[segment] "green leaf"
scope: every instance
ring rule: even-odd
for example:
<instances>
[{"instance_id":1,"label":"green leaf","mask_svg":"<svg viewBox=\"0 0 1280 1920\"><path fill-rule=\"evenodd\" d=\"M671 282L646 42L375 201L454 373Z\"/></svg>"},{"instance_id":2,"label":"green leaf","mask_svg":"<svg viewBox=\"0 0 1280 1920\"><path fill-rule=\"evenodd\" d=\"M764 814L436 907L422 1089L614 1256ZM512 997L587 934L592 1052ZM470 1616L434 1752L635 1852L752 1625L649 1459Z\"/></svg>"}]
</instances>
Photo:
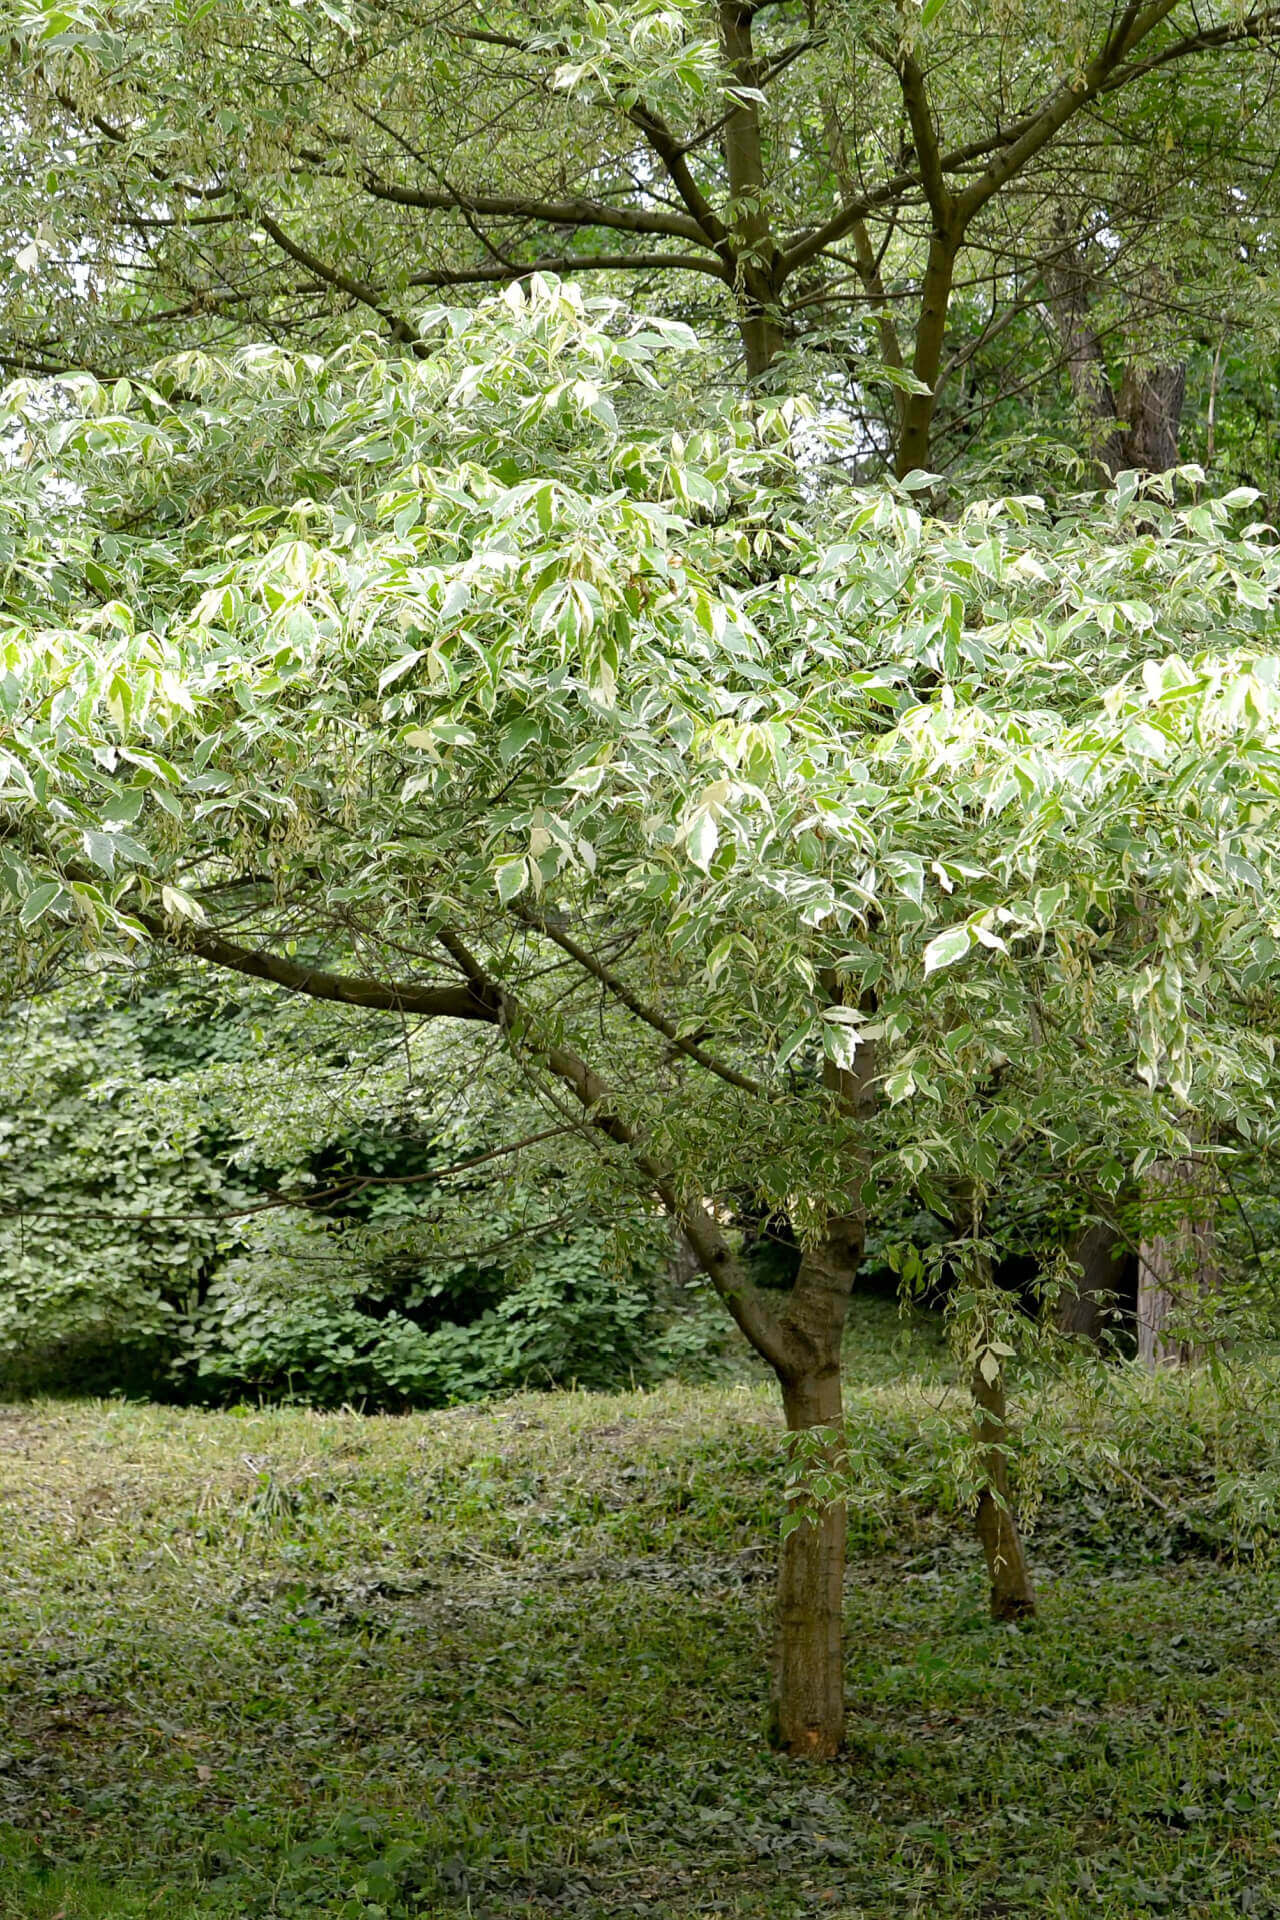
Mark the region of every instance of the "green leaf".
<instances>
[{"instance_id":1,"label":"green leaf","mask_svg":"<svg viewBox=\"0 0 1280 1920\"><path fill-rule=\"evenodd\" d=\"M951 966L965 956L970 948L972 938L971 931L967 926L954 926L941 932L930 941L924 951L924 973L927 975Z\"/></svg>"},{"instance_id":2,"label":"green leaf","mask_svg":"<svg viewBox=\"0 0 1280 1920\"><path fill-rule=\"evenodd\" d=\"M19 915L20 923L24 929L32 927L52 908L67 898L65 890L60 882L53 881L40 884L26 898Z\"/></svg>"},{"instance_id":3,"label":"green leaf","mask_svg":"<svg viewBox=\"0 0 1280 1920\"><path fill-rule=\"evenodd\" d=\"M783 1041L775 1058L775 1065L780 1070L792 1059L809 1038L813 1031L814 1023L810 1020L792 1030Z\"/></svg>"},{"instance_id":4,"label":"green leaf","mask_svg":"<svg viewBox=\"0 0 1280 1920\"><path fill-rule=\"evenodd\" d=\"M494 867L495 884L500 902L504 905L508 904L524 890L529 881L528 864L523 855L499 861Z\"/></svg>"}]
</instances>

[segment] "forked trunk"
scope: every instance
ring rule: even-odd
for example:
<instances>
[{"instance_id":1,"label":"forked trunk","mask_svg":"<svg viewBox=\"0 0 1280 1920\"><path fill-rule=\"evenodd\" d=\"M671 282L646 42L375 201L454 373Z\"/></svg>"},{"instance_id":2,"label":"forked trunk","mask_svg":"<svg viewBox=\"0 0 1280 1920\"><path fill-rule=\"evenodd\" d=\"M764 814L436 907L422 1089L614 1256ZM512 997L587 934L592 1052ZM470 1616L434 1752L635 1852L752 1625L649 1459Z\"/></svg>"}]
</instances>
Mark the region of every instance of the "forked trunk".
<instances>
[{"instance_id":1,"label":"forked trunk","mask_svg":"<svg viewBox=\"0 0 1280 1920\"><path fill-rule=\"evenodd\" d=\"M977 1509L977 1531L984 1550L990 1583L991 1610L993 1619L1007 1621L1033 1616L1036 1609L1034 1588L1011 1500L1007 1453L1007 1403L1002 1376L990 1382L977 1364L972 1377L976 1437L982 1449L982 1463L985 1485Z\"/></svg>"},{"instance_id":2,"label":"forked trunk","mask_svg":"<svg viewBox=\"0 0 1280 1920\"><path fill-rule=\"evenodd\" d=\"M774 1744L794 1756L824 1759L834 1756L842 1744L844 1724L842 1620L846 1527L845 1503L816 1501L801 1492L795 1495L780 1548L772 1690L771 1737ZM829 1434L821 1450L835 1464L842 1412L838 1354L834 1367L782 1383L787 1428L795 1434L820 1429Z\"/></svg>"}]
</instances>

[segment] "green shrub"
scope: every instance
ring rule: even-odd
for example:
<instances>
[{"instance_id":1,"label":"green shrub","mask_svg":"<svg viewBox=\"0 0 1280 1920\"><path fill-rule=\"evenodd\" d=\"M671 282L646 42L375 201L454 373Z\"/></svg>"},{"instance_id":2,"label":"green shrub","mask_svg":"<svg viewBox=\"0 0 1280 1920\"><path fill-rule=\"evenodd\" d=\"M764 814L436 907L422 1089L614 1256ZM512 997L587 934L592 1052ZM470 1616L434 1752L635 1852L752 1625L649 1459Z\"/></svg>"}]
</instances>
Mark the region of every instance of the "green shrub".
<instances>
[{"instance_id":1,"label":"green shrub","mask_svg":"<svg viewBox=\"0 0 1280 1920\"><path fill-rule=\"evenodd\" d=\"M9 1205L0 1223L0 1385L11 1391L124 1392L222 1403L244 1397L376 1408L435 1406L518 1388L573 1383L603 1390L701 1363L722 1334L698 1290L676 1296L664 1279L669 1237L643 1208L604 1227L581 1206L565 1212L562 1143L516 1175L502 1159L459 1180L432 1176L488 1149L490 1117L457 1095L467 1076L466 1040L422 1061L367 1053L340 1012L297 1007L261 991L102 978L32 1004L0 1039L0 1168ZM277 1207L282 1191L304 1204Z\"/></svg>"},{"instance_id":2,"label":"green shrub","mask_svg":"<svg viewBox=\"0 0 1280 1920\"><path fill-rule=\"evenodd\" d=\"M679 1339L664 1338L655 1308L654 1265L611 1272L609 1237L603 1229L586 1227L573 1234L544 1240L520 1271L500 1276L501 1296L469 1322L444 1318L426 1325L396 1304L376 1312L315 1288L297 1290L265 1276L229 1275L216 1280L198 1309L184 1320L172 1368L199 1398L226 1399L249 1395L328 1406L358 1404L373 1408L430 1407L523 1387L574 1384L598 1390L668 1372L679 1352L704 1351L718 1332L718 1324L700 1312Z\"/></svg>"}]
</instances>

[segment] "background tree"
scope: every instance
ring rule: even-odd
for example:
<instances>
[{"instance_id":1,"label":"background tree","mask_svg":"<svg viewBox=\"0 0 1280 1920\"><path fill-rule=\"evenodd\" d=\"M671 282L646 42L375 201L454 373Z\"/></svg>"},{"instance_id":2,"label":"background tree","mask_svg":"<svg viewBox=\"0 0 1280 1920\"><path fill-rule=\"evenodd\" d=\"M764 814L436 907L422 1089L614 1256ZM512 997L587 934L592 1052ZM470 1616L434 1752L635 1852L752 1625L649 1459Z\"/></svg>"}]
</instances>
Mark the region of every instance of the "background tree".
<instances>
[{"instance_id":1,"label":"background tree","mask_svg":"<svg viewBox=\"0 0 1280 1920\"><path fill-rule=\"evenodd\" d=\"M900 474L931 464L939 405L969 432L995 400L965 391L965 372L980 353L1002 392L1026 392L1022 321L1057 303L1085 248L1091 280L1120 283L1139 336L1152 320L1182 339L1221 325L1223 277L1272 244L1276 8L1156 0L1122 6L1080 0L1052 12L1011 0L999 4L710 0L556 5L536 18L504 6L333 4L305 16L281 4L185 11L143 0L120 8L21 0L8 117L19 133L9 164L10 271L5 354L11 369L75 364L125 372L166 345L265 337L325 344L349 318L413 349L421 301L442 289L483 288L542 272L624 275L634 302L732 326L746 375L760 378L784 349L816 352L847 404L878 361L894 384L894 405L875 419L872 438ZM1080 372L1077 328L1048 357Z\"/></svg>"}]
</instances>

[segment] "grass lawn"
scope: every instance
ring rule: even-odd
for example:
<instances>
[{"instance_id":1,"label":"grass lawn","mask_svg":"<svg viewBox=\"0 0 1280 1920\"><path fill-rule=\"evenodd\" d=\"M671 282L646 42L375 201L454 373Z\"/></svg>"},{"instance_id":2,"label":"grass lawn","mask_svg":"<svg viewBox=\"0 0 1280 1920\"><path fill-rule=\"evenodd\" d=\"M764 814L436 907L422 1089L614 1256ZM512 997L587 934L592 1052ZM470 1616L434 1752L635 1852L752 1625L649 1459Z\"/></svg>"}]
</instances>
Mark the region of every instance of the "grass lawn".
<instances>
[{"instance_id":1,"label":"grass lawn","mask_svg":"<svg viewBox=\"0 0 1280 1920\"><path fill-rule=\"evenodd\" d=\"M847 1603L850 1745L837 1766L811 1771L770 1754L762 1738L772 1558L780 1501L779 1418L764 1386L676 1387L615 1397L543 1396L397 1419L287 1411L210 1413L112 1402L27 1404L0 1410L0 1687L0 1917L12 1920L210 1920L274 1915L406 1920L411 1916L763 1916L1280 1915L1280 1590L1265 1553L1222 1554L1177 1518L1187 1485L1159 1462L1108 1492L1063 1443L1031 1539L1043 1617L1020 1631L988 1623L980 1558L963 1516L930 1489L927 1440L949 1388L927 1340L903 1379L868 1302L865 1384L853 1394L852 1424L880 1463L899 1461L912 1490L856 1508ZM1272 1378L1258 1376L1246 1401L1257 1432L1241 1453L1239 1396L1224 1413L1212 1383L1144 1388L1153 1433L1197 1436L1196 1511L1214 1511L1248 1479L1260 1512L1268 1496Z\"/></svg>"}]
</instances>

